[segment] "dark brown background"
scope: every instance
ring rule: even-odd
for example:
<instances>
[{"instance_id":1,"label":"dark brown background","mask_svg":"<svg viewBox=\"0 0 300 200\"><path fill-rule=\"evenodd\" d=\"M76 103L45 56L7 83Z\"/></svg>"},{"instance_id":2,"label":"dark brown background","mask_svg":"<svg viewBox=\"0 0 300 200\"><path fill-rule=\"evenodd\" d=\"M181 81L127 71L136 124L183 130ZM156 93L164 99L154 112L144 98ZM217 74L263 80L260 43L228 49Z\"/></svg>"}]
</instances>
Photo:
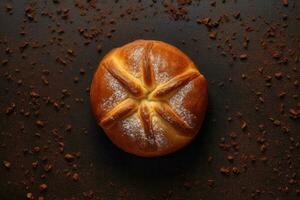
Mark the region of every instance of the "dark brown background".
<instances>
[{"instance_id":1,"label":"dark brown background","mask_svg":"<svg viewBox=\"0 0 300 200\"><path fill-rule=\"evenodd\" d=\"M48 199L249 199L278 199L291 200L300 198L300 151L299 96L300 1L290 0L288 6L284 6L282 0L250 0L196 1L186 4L181 1L73 1L19 1L1 0L0 5L0 62L0 106L1 110L0 119L0 200L26 199L27 193L32 193L36 200L39 196ZM139 38L163 40L178 47L189 55L209 81L209 107L201 133L190 146L174 154L159 158L145 159L129 155L116 148L108 139L94 121L90 111L88 90L94 72L100 59L111 49ZM204 17L209 17L214 24L207 25L196 22ZM78 156L71 162L66 161L63 156L67 153ZM38 186L44 182L48 187L46 191L40 191ZM212 30L217 33L217 39L210 39L209 34ZM243 48L245 37L249 38L248 49ZM75 172L81 177L78 181L72 180ZM45 124L41 128L35 123L39 119ZM240 54L247 54L248 59L240 60ZM226 160L229 155L234 156L234 162ZM3 165L4 160L12 164L8 168ZM39 166L33 168L32 163L37 161ZM283 92L287 94L283 97L277 97ZM65 88L69 95L62 95ZM74 55L68 54L68 49L72 50ZM49 165L53 168L49 171L45 170ZM27 111L29 116L23 116Z\"/></svg>"}]
</instances>

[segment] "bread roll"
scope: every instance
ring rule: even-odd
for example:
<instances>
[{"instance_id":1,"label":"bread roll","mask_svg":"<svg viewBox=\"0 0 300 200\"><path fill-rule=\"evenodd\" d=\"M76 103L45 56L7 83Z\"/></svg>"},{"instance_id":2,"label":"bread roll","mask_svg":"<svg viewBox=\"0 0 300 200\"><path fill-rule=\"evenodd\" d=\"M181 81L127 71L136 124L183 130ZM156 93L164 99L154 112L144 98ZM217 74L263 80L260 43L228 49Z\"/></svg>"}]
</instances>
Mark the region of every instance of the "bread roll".
<instances>
[{"instance_id":1,"label":"bread roll","mask_svg":"<svg viewBox=\"0 0 300 200\"><path fill-rule=\"evenodd\" d=\"M177 150L188 144L198 133L204 118L208 99L208 92L206 80L188 56L172 45L160 41L148 40L138 40L118 48L111 50L101 61L94 75L90 92L91 108L98 123L103 129L112 142L121 149L129 153L144 157L154 157L168 154Z\"/></svg>"}]
</instances>

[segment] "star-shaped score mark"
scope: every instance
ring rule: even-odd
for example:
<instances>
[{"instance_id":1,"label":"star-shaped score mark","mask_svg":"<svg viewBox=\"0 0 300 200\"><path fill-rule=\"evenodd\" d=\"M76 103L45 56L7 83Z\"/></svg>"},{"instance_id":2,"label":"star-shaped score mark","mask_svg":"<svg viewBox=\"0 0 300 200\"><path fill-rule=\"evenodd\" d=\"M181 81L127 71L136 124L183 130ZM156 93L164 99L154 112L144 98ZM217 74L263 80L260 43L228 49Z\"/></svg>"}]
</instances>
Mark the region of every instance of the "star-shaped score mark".
<instances>
[{"instance_id":1,"label":"star-shaped score mark","mask_svg":"<svg viewBox=\"0 0 300 200\"><path fill-rule=\"evenodd\" d=\"M172 126L177 130L180 130L188 136L192 131L193 127L183 120L172 108L167 101L179 90L196 78L201 75L196 69L188 69L181 74L176 76L164 83L157 85L155 85L153 70L147 62L143 62L142 71L142 81L141 81L129 73L121 67L122 63L116 58L112 58L104 63L103 62L103 67L124 87L129 94L128 97L103 116L100 122L103 127L107 127L111 126L118 121L137 112L138 112L140 118L143 125L145 134L148 139L155 138L155 132L152 127L152 122L151 118L153 110L161 118Z\"/></svg>"}]
</instances>

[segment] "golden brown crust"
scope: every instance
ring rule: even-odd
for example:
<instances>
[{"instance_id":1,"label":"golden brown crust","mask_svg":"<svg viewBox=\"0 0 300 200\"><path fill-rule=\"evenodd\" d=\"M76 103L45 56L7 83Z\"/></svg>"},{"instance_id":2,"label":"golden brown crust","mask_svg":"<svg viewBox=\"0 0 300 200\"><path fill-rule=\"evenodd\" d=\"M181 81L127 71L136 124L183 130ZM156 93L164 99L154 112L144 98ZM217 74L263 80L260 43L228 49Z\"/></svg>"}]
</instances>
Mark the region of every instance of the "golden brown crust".
<instances>
[{"instance_id":1,"label":"golden brown crust","mask_svg":"<svg viewBox=\"0 0 300 200\"><path fill-rule=\"evenodd\" d=\"M161 118L170 124L176 129L181 129L184 133L188 133L192 128L185 122L173 111L172 110L168 104L161 103L159 106L157 106L154 108L157 113L158 113Z\"/></svg>"},{"instance_id":2,"label":"golden brown crust","mask_svg":"<svg viewBox=\"0 0 300 200\"><path fill-rule=\"evenodd\" d=\"M92 109L97 120L113 143L125 151L137 155L146 157L161 156L176 151L189 143L199 131L204 118L207 105L207 83L194 64L185 54L175 47L160 41L138 40L113 50L102 59L94 76L90 92Z\"/></svg>"},{"instance_id":3,"label":"golden brown crust","mask_svg":"<svg viewBox=\"0 0 300 200\"><path fill-rule=\"evenodd\" d=\"M105 115L107 116L104 116L100 123L101 124L106 127L107 126L115 122L116 121L120 120L126 116L127 116L132 113L138 108L138 104L134 100L130 99L127 99L119 104L118 106L114 108Z\"/></svg>"},{"instance_id":4,"label":"golden brown crust","mask_svg":"<svg viewBox=\"0 0 300 200\"><path fill-rule=\"evenodd\" d=\"M179 88L182 87L192 80L198 76L199 76L199 72L195 71L189 71L189 72L182 74L179 75L173 78L164 84L158 87L153 91L152 91L150 95L154 98L159 98L168 95Z\"/></svg>"},{"instance_id":5,"label":"golden brown crust","mask_svg":"<svg viewBox=\"0 0 300 200\"><path fill-rule=\"evenodd\" d=\"M154 79L153 70L149 63L149 52L150 52L153 45L153 44L154 43L150 42L146 44L145 51L143 59L142 71L144 84L150 88L152 88L153 82L154 84Z\"/></svg>"},{"instance_id":6,"label":"golden brown crust","mask_svg":"<svg viewBox=\"0 0 300 200\"><path fill-rule=\"evenodd\" d=\"M151 120L151 114L149 109L146 103L142 103L140 106L139 112L141 120L141 121L143 125L144 130L146 139L145 142L146 144L144 145L149 147L147 148L150 149L153 151L157 148L157 146L155 142L155 132L154 132Z\"/></svg>"},{"instance_id":7,"label":"golden brown crust","mask_svg":"<svg viewBox=\"0 0 300 200\"><path fill-rule=\"evenodd\" d=\"M144 90L142 86L140 85L138 81L134 81L135 78L128 74L126 71L119 67L116 66L118 66L115 62L114 64L114 60L113 59L103 63L103 65L115 79L117 79L128 91L130 93L134 96L137 97L141 96L144 94Z\"/></svg>"}]
</instances>

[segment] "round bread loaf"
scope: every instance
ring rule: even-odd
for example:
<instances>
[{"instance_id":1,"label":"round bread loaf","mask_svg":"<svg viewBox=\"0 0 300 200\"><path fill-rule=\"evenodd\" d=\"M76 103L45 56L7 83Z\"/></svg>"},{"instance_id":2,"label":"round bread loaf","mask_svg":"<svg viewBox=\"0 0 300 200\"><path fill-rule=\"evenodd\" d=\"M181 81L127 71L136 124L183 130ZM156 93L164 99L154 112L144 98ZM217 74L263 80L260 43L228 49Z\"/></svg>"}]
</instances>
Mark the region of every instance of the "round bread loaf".
<instances>
[{"instance_id":1,"label":"round bread loaf","mask_svg":"<svg viewBox=\"0 0 300 200\"><path fill-rule=\"evenodd\" d=\"M103 129L112 142L123 150L129 153L144 157L153 157L168 154L177 150L188 144L195 136L199 131L204 118L207 106L208 96L207 82L203 75L199 72L195 65L188 56L172 45L160 41L148 40L138 40L117 48L113 49L102 59L94 76L91 87L90 95L92 110L98 123Z\"/></svg>"}]
</instances>

